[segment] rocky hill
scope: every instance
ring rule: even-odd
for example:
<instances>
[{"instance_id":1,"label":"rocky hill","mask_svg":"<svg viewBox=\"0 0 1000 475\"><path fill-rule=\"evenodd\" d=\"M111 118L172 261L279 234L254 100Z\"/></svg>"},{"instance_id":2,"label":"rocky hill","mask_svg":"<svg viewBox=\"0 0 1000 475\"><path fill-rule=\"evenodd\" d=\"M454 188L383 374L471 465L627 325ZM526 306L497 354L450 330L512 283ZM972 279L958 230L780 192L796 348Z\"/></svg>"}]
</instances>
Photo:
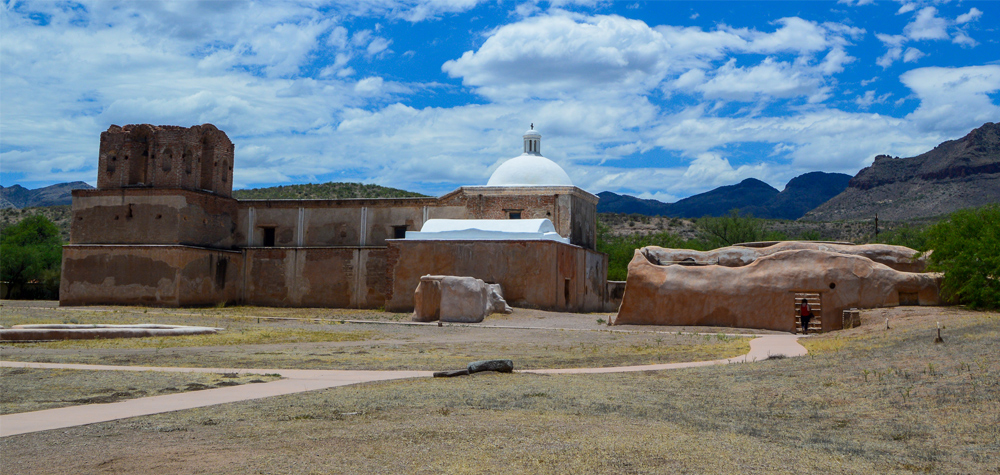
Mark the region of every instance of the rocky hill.
<instances>
[{"instance_id":1,"label":"rocky hill","mask_svg":"<svg viewBox=\"0 0 1000 475\"><path fill-rule=\"evenodd\" d=\"M427 196L417 193L371 184L330 182L321 184L308 184L290 185L262 188L234 190L233 197L239 199L330 199L353 198L387 198L420 197Z\"/></svg>"},{"instance_id":2,"label":"rocky hill","mask_svg":"<svg viewBox=\"0 0 1000 475\"><path fill-rule=\"evenodd\" d=\"M846 190L806 215L805 219L821 221L872 219L877 212L880 219L898 221L943 215L958 210L1000 201L1000 123L987 123L960 139L944 142L926 153L911 158L899 158L882 155L876 157L872 166L863 169L850 181Z\"/></svg>"},{"instance_id":3,"label":"rocky hill","mask_svg":"<svg viewBox=\"0 0 1000 475\"><path fill-rule=\"evenodd\" d=\"M68 183L63 183L36 189L28 189L16 184L9 187L0 186L0 209L15 208L43 207L48 206L67 205L71 204L71 190L78 189L94 189L90 185L84 182L79 181Z\"/></svg>"},{"instance_id":4,"label":"rocky hill","mask_svg":"<svg viewBox=\"0 0 1000 475\"><path fill-rule=\"evenodd\" d=\"M843 191L851 177L846 174L811 172L792 179L781 192L760 180L751 178L734 185L725 186L680 200L675 203L666 203L607 192L599 193L598 212L693 218L704 216L721 216L736 208L762 218L777 219L798 219L810 210Z\"/></svg>"}]
</instances>

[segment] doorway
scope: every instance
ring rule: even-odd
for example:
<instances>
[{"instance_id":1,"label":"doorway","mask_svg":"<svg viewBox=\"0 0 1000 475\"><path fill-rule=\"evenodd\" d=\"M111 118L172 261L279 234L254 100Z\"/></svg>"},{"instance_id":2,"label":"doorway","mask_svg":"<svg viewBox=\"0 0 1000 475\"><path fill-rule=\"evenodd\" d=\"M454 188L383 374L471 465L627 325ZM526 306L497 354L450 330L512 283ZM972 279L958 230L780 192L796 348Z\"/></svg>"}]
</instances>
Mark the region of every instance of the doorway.
<instances>
[{"instance_id":1,"label":"doorway","mask_svg":"<svg viewBox=\"0 0 1000 475\"><path fill-rule=\"evenodd\" d=\"M801 317L800 313L802 300L805 299L814 317L809 322L808 331L817 333L821 332L823 327L822 322L822 317L821 294L813 292L793 292L794 298L793 302L795 319L795 329L796 333L802 333L803 331L801 324Z\"/></svg>"}]
</instances>

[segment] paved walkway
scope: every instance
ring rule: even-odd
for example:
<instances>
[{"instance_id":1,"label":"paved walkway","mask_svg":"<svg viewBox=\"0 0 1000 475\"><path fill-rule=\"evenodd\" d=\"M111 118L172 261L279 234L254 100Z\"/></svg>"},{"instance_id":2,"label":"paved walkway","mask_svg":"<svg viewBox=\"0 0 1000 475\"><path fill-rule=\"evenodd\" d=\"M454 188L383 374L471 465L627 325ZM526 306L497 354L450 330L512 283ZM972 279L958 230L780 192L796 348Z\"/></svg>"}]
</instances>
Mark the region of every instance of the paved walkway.
<instances>
[{"instance_id":1,"label":"paved walkway","mask_svg":"<svg viewBox=\"0 0 1000 475\"><path fill-rule=\"evenodd\" d=\"M135 399L115 403L82 405L0 416L0 437L57 429L140 416L315 390L368 382L433 376L431 371L379 371L256 369L153 367L37 363L0 361L0 367L15 367L56 369L222 373L280 374L283 379L267 383L236 386ZM724 364L760 361L776 355L791 357L805 355L808 351L799 344L797 335L766 335L750 341L751 350L745 355L721 360L603 368L585 368L525 370L524 373L555 374L607 373L675 369Z\"/></svg>"}]
</instances>

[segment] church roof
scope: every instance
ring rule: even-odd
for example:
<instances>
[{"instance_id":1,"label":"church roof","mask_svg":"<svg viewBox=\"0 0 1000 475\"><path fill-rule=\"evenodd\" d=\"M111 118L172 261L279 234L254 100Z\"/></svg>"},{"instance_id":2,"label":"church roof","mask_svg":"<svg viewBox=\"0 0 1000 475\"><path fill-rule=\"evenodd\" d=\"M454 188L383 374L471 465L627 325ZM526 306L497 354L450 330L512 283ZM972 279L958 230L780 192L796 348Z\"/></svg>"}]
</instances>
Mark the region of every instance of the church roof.
<instances>
[{"instance_id":1,"label":"church roof","mask_svg":"<svg viewBox=\"0 0 1000 475\"><path fill-rule=\"evenodd\" d=\"M556 163L542 156L540 152L540 142L541 134L532 128L524 134L524 153L505 162L498 167L490 177L487 186L573 186L571 179L565 171Z\"/></svg>"}]
</instances>

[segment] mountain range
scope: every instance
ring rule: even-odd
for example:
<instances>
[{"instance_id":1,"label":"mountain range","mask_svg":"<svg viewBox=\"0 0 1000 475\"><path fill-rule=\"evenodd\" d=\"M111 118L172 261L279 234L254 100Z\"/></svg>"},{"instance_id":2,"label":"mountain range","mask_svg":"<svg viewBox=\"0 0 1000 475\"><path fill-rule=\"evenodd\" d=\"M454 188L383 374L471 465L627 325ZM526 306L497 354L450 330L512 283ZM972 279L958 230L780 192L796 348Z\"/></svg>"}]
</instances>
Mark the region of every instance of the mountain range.
<instances>
[{"instance_id":1,"label":"mountain range","mask_svg":"<svg viewBox=\"0 0 1000 475\"><path fill-rule=\"evenodd\" d=\"M71 191L75 189L94 189L88 184L81 181L64 183L36 189L28 189L16 184L9 187L0 186L0 209L17 208L41 207L71 204Z\"/></svg>"},{"instance_id":2,"label":"mountain range","mask_svg":"<svg viewBox=\"0 0 1000 475\"><path fill-rule=\"evenodd\" d=\"M671 203L665 203L655 200L637 198L605 191L599 194L598 212L608 212L690 218L706 216L723 216L735 208L760 218L797 220L809 211L842 192L846 187L852 176L838 173L812 172L792 178L781 192L759 179L749 178L737 184L724 186Z\"/></svg>"}]
</instances>

